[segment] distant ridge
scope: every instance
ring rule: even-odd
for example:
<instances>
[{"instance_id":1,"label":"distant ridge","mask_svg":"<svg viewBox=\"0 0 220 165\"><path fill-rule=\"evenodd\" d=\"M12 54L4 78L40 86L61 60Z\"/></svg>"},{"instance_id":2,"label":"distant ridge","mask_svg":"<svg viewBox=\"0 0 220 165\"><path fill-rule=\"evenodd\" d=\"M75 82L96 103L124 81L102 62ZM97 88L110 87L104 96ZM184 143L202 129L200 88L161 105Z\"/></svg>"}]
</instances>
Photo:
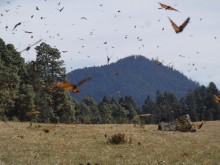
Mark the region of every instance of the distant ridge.
<instances>
[{"instance_id":1,"label":"distant ridge","mask_svg":"<svg viewBox=\"0 0 220 165\"><path fill-rule=\"evenodd\" d=\"M140 55L135 55L118 60L117 62L102 66L96 67L92 67L74 70L66 75L70 83L75 83L86 77L92 77L91 81L80 87L80 95L71 94L76 100L80 100L86 96L91 96L94 100L99 101L105 96L113 97L117 99L121 96L132 96L138 105L142 105L147 95L154 97L157 91L164 92L166 91L174 93L179 98L185 95L188 91L193 89L199 86L198 83L189 79L184 75L178 71L170 67L159 65L154 60L150 60Z\"/></svg>"}]
</instances>

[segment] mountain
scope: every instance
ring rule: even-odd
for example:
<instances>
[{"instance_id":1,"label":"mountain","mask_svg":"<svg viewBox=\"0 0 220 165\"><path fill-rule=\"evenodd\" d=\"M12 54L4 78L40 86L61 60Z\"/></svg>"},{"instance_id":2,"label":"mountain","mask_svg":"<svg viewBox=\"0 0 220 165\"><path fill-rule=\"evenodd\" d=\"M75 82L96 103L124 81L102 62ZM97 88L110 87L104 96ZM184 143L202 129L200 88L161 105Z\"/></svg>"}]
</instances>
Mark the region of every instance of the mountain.
<instances>
[{"instance_id":1,"label":"mountain","mask_svg":"<svg viewBox=\"0 0 220 165\"><path fill-rule=\"evenodd\" d=\"M114 97L114 98L118 99L119 97L130 96L135 100L137 104L142 105L147 95L154 97L157 91L163 92L167 91L170 92L175 93L178 98L184 96L188 91L193 89L199 86L199 84L189 79L184 75L178 71L170 67L162 65L158 65L155 60L150 60L145 57L139 55L137 56L130 56L123 59L119 60L115 63L110 63L112 64L96 67L92 67L80 69L75 70L67 74L67 78L71 84L77 84L81 80L86 77L90 77L93 79L79 87L80 94L71 94L75 100L79 100L86 96L90 96L97 101L101 101L104 96Z\"/></svg>"}]
</instances>

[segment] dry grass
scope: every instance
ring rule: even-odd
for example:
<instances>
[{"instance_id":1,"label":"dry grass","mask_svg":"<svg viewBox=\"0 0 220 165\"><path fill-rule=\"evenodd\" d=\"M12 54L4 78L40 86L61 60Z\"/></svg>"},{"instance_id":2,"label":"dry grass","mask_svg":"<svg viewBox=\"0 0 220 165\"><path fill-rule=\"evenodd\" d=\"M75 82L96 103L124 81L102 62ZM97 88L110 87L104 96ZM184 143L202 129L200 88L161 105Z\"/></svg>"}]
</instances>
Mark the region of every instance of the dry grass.
<instances>
[{"instance_id":1,"label":"dry grass","mask_svg":"<svg viewBox=\"0 0 220 165\"><path fill-rule=\"evenodd\" d=\"M64 125L40 124L34 123L31 128L29 123L7 122L8 123L0 122L0 165L27 165L25 164L32 165L65 165L63 164L77 165L81 163L86 164L89 162L93 165L98 162L101 165L155 165L159 164L168 165L218 165L220 161L220 121L213 122L206 122L201 129L194 133L168 132L157 131L157 125L145 125L145 128L138 128L131 125ZM108 138L117 133L125 134L126 142L125 144L113 145L108 142Z\"/></svg>"}]
</instances>

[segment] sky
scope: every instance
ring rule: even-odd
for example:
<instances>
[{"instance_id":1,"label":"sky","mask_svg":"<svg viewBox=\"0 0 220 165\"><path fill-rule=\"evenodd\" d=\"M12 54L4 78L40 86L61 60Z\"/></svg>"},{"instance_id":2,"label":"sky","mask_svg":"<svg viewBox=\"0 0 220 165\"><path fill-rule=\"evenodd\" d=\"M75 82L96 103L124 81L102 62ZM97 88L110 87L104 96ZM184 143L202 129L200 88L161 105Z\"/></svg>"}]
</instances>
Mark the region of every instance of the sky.
<instances>
[{"instance_id":1,"label":"sky","mask_svg":"<svg viewBox=\"0 0 220 165\"><path fill-rule=\"evenodd\" d=\"M220 0L162 0L160 1L152 0L54 0L0 0L0 36L7 44L12 43L19 52L28 46L40 40L60 50L61 54L61 59L64 61L67 72L80 68L105 65L107 64L107 56L111 57L110 62L111 63L131 55L142 55L150 59L154 59L158 58L166 66L171 66L193 80L198 82L202 85L208 86L209 82L214 82L220 90L220 71L219 67L220 61ZM190 22L181 33L176 34L169 21L168 17L172 19L177 25L181 25L190 16ZM21 56L27 61L35 60L36 54L33 46L30 51L21 53ZM178 10L179 12L161 9L158 2L168 5ZM14 26L20 22L22 23L13 30ZM32 33L25 33L25 30ZM35 10L37 6L39 10Z\"/></svg>"}]
</instances>

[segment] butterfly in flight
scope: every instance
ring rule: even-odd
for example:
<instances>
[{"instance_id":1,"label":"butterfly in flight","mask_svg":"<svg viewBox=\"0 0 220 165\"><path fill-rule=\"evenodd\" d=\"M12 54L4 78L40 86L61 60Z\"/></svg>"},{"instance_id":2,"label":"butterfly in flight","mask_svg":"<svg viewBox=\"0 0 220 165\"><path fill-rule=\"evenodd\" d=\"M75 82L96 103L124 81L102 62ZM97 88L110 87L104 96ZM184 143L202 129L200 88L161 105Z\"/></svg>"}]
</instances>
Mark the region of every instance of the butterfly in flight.
<instances>
[{"instance_id":1,"label":"butterfly in flight","mask_svg":"<svg viewBox=\"0 0 220 165\"><path fill-rule=\"evenodd\" d=\"M18 28L16 27L20 25L25 22L20 22L16 24L12 30L12 31L16 29L14 28Z\"/></svg>"},{"instance_id":2,"label":"butterfly in flight","mask_svg":"<svg viewBox=\"0 0 220 165\"><path fill-rule=\"evenodd\" d=\"M218 103L220 103L220 96L214 95L215 101Z\"/></svg>"},{"instance_id":3,"label":"butterfly in flight","mask_svg":"<svg viewBox=\"0 0 220 165\"><path fill-rule=\"evenodd\" d=\"M32 34L34 32L28 31L22 30L26 33Z\"/></svg>"},{"instance_id":4,"label":"butterfly in flight","mask_svg":"<svg viewBox=\"0 0 220 165\"><path fill-rule=\"evenodd\" d=\"M159 3L161 7L162 8L157 8L160 9L171 10L179 12L179 11L174 8L173 8L170 6L160 3Z\"/></svg>"},{"instance_id":5,"label":"butterfly in flight","mask_svg":"<svg viewBox=\"0 0 220 165\"><path fill-rule=\"evenodd\" d=\"M195 126L197 129L201 129L202 125L203 127L203 122L200 124L195 124Z\"/></svg>"},{"instance_id":6,"label":"butterfly in flight","mask_svg":"<svg viewBox=\"0 0 220 165\"><path fill-rule=\"evenodd\" d=\"M163 61L159 61L159 59L156 59L156 62L158 65L162 65Z\"/></svg>"},{"instance_id":7,"label":"butterfly in flight","mask_svg":"<svg viewBox=\"0 0 220 165\"><path fill-rule=\"evenodd\" d=\"M172 26L176 33L178 33L182 32L185 27L186 27L190 20L190 17L187 18L184 23L179 26L178 26L168 17L172 25Z\"/></svg>"},{"instance_id":8,"label":"butterfly in flight","mask_svg":"<svg viewBox=\"0 0 220 165\"><path fill-rule=\"evenodd\" d=\"M33 109L33 110L26 112L26 115L29 116L33 116L39 114L40 114L40 112L36 110Z\"/></svg>"},{"instance_id":9,"label":"butterfly in flight","mask_svg":"<svg viewBox=\"0 0 220 165\"><path fill-rule=\"evenodd\" d=\"M56 9L61 12L63 12L61 11L65 8L63 7L60 9Z\"/></svg>"},{"instance_id":10,"label":"butterfly in flight","mask_svg":"<svg viewBox=\"0 0 220 165\"><path fill-rule=\"evenodd\" d=\"M87 18L86 17L82 17L79 19L83 19L87 20Z\"/></svg>"},{"instance_id":11,"label":"butterfly in flight","mask_svg":"<svg viewBox=\"0 0 220 165\"><path fill-rule=\"evenodd\" d=\"M142 117L147 117L153 115L151 114L139 114L141 115L137 115L133 117L133 120L137 120L141 118Z\"/></svg>"},{"instance_id":12,"label":"butterfly in flight","mask_svg":"<svg viewBox=\"0 0 220 165\"><path fill-rule=\"evenodd\" d=\"M75 85L65 82L58 82L57 85L65 90L68 90L74 93L75 93L79 94L80 92L77 88L84 83L92 79L90 78L92 77L88 77L82 80L78 83Z\"/></svg>"},{"instance_id":13,"label":"butterfly in flight","mask_svg":"<svg viewBox=\"0 0 220 165\"><path fill-rule=\"evenodd\" d=\"M37 44L43 40L41 38L40 40L29 46L23 50L18 53L22 53L24 51L29 51L31 47Z\"/></svg>"}]
</instances>

